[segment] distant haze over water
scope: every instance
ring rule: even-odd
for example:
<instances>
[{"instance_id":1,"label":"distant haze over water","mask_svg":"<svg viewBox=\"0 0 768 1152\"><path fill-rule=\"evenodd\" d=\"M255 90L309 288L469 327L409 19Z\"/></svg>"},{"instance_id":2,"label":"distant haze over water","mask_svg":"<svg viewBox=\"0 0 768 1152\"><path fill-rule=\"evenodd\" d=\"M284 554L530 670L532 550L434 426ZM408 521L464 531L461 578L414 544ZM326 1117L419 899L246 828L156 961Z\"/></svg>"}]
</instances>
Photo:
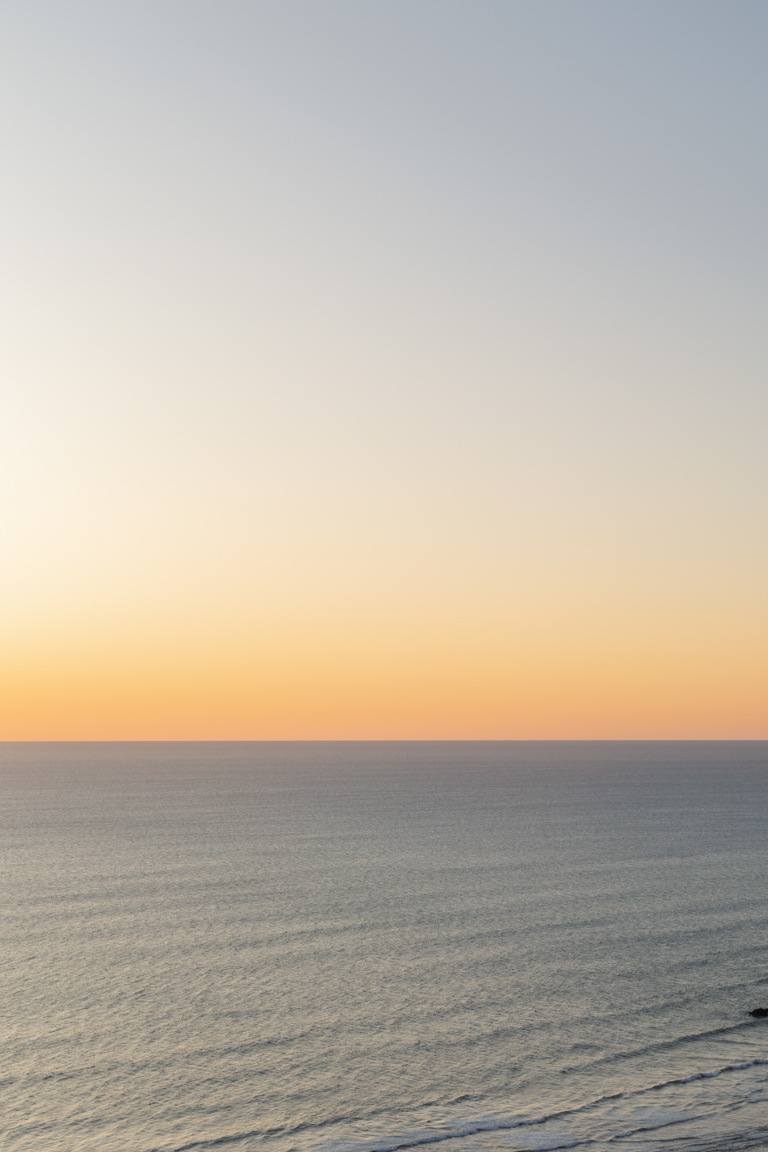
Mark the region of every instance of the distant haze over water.
<instances>
[{"instance_id":1,"label":"distant haze over water","mask_svg":"<svg viewBox=\"0 0 768 1152\"><path fill-rule=\"evenodd\" d=\"M456 1152L563 1148L734 1151L768 1140L768 1021L751 1019L747 1010L768 1002L768 746L764 743L488 743L1 744L0 748L2 941L0 1127L7 1152L378 1152L444 1141Z\"/></svg>"}]
</instances>

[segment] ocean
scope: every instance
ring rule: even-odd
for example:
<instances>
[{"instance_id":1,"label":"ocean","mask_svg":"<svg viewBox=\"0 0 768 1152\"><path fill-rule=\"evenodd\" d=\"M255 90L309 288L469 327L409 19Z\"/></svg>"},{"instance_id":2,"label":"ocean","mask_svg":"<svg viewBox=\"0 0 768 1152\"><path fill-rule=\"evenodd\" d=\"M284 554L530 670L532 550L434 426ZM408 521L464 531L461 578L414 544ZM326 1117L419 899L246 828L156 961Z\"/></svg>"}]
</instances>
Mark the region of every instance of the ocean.
<instances>
[{"instance_id":1,"label":"ocean","mask_svg":"<svg viewBox=\"0 0 768 1152\"><path fill-rule=\"evenodd\" d=\"M310 1152L385 1152L444 1143L447 1152L515 1152L569 1148L734 1152L768 1142L768 1021L747 1014L768 1002L768 746L764 743L308 743L0 744L0 847L2 866L0 1145L5 1152Z\"/></svg>"}]
</instances>

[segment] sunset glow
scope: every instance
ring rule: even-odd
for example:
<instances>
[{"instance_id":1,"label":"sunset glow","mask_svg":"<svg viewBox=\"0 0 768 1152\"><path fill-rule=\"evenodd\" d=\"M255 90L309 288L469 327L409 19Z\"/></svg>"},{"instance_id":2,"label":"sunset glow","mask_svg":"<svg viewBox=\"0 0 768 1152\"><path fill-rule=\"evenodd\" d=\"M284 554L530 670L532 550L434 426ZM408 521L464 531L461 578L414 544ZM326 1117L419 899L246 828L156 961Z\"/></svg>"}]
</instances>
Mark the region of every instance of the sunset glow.
<instances>
[{"instance_id":1,"label":"sunset glow","mask_svg":"<svg viewBox=\"0 0 768 1152\"><path fill-rule=\"evenodd\" d=\"M0 626L0 739L239 739L764 738L768 736L767 505L765 287L765 7L753 5L261 4L19 6L3 16L3 103L15 117L5 158L2 474L3 514Z\"/></svg>"}]
</instances>

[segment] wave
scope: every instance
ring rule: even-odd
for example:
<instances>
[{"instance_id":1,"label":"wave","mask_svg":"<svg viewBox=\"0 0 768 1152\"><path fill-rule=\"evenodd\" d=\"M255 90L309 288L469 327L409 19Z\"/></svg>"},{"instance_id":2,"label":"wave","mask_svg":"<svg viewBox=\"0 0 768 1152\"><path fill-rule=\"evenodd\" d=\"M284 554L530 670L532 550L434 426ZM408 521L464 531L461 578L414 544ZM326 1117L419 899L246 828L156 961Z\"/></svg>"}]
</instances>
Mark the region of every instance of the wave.
<instances>
[{"instance_id":1,"label":"wave","mask_svg":"<svg viewBox=\"0 0 768 1152\"><path fill-rule=\"evenodd\" d=\"M655 1091L670 1086L687 1084L702 1079L715 1078L726 1072L744 1070L748 1068L763 1065L768 1065L768 1059L759 1058L736 1064L731 1064L709 1072L698 1072L686 1077L678 1078L663 1082L646 1089L637 1090L638 1092Z\"/></svg>"},{"instance_id":2,"label":"wave","mask_svg":"<svg viewBox=\"0 0 768 1152\"><path fill-rule=\"evenodd\" d=\"M622 1051L613 1052L587 1063L562 1069L565 1072L595 1068L601 1065L652 1054L670 1051L681 1045L691 1044L704 1040L708 1040L729 1035L759 1026L756 1021L749 1019L733 1024L696 1033L685 1034L671 1039L658 1041L639 1048Z\"/></svg>"}]
</instances>

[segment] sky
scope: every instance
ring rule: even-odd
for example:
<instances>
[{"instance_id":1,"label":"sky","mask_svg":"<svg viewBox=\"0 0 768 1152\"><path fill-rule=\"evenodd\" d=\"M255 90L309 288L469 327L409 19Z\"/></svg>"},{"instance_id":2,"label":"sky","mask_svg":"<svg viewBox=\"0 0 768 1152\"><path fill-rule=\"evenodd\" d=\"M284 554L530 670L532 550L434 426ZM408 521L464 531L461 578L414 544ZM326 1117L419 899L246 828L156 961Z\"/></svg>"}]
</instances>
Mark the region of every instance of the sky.
<instances>
[{"instance_id":1,"label":"sky","mask_svg":"<svg viewBox=\"0 0 768 1152\"><path fill-rule=\"evenodd\" d=\"M0 739L768 739L768 346L765 318L768 282L768 7L760 0L72 0L16 0L0 12L0 326Z\"/></svg>"}]
</instances>

